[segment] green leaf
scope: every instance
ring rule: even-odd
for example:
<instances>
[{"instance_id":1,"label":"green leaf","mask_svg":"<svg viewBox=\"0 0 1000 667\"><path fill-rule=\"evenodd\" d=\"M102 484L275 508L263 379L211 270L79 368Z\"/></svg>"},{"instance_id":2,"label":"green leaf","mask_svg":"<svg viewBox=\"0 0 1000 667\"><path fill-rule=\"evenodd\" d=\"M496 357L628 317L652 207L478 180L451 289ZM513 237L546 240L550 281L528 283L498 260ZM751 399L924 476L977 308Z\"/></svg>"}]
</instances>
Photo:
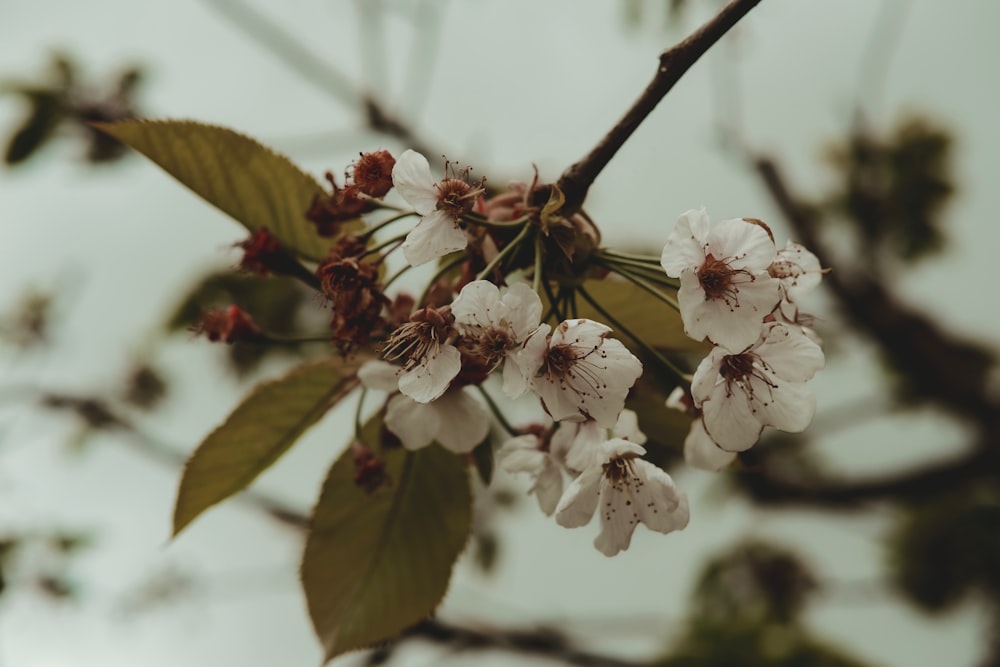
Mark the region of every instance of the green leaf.
<instances>
[{"instance_id":1,"label":"green leaf","mask_svg":"<svg viewBox=\"0 0 1000 667\"><path fill-rule=\"evenodd\" d=\"M468 475L462 459L434 444L415 453L398 448L384 452L384 461L391 481L369 494L353 482L354 464L349 450L331 468L314 512L301 569L302 581L310 615L328 660L347 651L362 648L393 637L432 613L445 594L453 565L468 538L471 522L471 500Z\"/></svg>"},{"instance_id":2,"label":"green leaf","mask_svg":"<svg viewBox=\"0 0 1000 667\"><path fill-rule=\"evenodd\" d=\"M206 509L243 489L291 447L295 440L358 384L357 378L338 359L325 359L297 367L283 377L257 386L222 424L207 437L187 461L182 477L173 519L173 536L177 534Z\"/></svg>"},{"instance_id":3,"label":"green leaf","mask_svg":"<svg viewBox=\"0 0 1000 667\"><path fill-rule=\"evenodd\" d=\"M649 345L660 350L691 351L707 354L709 346L691 339L684 332L680 314L669 305L633 283L614 277L609 277L603 280L587 280L583 286L600 306ZM630 337L597 312L582 298L578 298L578 316L602 322L615 329L613 335L634 349ZM676 291L663 290L665 295L676 298Z\"/></svg>"},{"instance_id":4,"label":"green leaf","mask_svg":"<svg viewBox=\"0 0 1000 667\"><path fill-rule=\"evenodd\" d=\"M332 239L321 237L305 215L314 197L322 191L322 187L313 177L302 171L289 160L246 136L225 128L188 121L151 121L129 120L110 124L94 124L100 129L140 152L169 173L187 187L252 231L264 226L289 249L305 258L318 261L327 256Z\"/></svg>"}]
</instances>

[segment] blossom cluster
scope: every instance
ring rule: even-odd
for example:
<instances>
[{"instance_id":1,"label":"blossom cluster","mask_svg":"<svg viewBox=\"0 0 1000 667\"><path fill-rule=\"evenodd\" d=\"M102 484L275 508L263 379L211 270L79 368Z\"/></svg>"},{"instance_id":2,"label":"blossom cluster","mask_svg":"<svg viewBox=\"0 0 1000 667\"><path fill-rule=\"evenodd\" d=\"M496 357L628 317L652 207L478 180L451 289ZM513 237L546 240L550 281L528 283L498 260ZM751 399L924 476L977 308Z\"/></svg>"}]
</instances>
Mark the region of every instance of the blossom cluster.
<instances>
[{"instance_id":1,"label":"blossom cluster","mask_svg":"<svg viewBox=\"0 0 1000 667\"><path fill-rule=\"evenodd\" d=\"M488 197L484 181L472 181L470 171L446 163L443 178L435 179L427 158L409 149L396 160L386 151L363 155L342 188L330 178L333 193L316 198L307 214L320 234L335 237L329 255L309 278L332 308L331 339L344 355L362 348L378 352L357 371L365 390L386 392L381 424L404 447L413 451L435 443L461 456L491 445L491 428L495 420L508 434L496 452L501 469L530 476L540 509L563 527L581 527L599 515L598 551L610 556L627 549L638 524L663 534L684 528L689 520L688 500L669 474L645 458L647 439L639 427L639 415L624 406L643 371L643 362L617 336L625 333L646 355L685 384L667 406L681 406L696 417L684 447L692 466L718 470L757 441L765 425L795 432L808 426L815 408L808 382L824 361L810 318L799 311L800 300L820 282L822 270L816 257L794 242L778 251L769 227L755 218L728 220L712 225L704 211L687 211L674 227L659 258L620 254L601 248L598 227L581 211L562 213L563 197L556 184L513 184L508 191ZM678 309L687 335L714 346L692 375L685 374L595 301L583 285L604 279L614 271ZM533 398L546 423L519 428L510 425L486 385L490 377L509 401ZM266 237L244 245L246 266L256 272L279 271L294 274L279 246ZM352 449L358 485L370 492L389 482L375 453L359 440ZM401 292L390 299L385 290L405 270L437 261L437 273L418 299ZM377 209L393 213L362 233L348 234L343 225ZM379 242L374 234L408 217L419 218L414 226ZM577 293L615 327L577 315ZM407 263L396 275L385 279L385 259L399 249ZM405 209L380 199L394 190L411 208Z\"/></svg>"},{"instance_id":2,"label":"blossom cluster","mask_svg":"<svg viewBox=\"0 0 1000 667\"><path fill-rule=\"evenodd\" d=\"M686 334L697 340L708 340L714 347L695 372L687 393L691 402L668 400L668 406L679 404L697 415L685 443L685 459L693 466L715 471L729 464L737 454L755 445L765 425L794 433L806 429L815 411L815 397L807 382L824 366L824 356L810 318L798 309L802 299L820 283L823 271L817 257L800 245L789 241L779 251L769 228L760 220L748 218L721 221L712 225L704 209L685 212L675 225L662 252L661 265L668 276L679 278L678 302Z\"/></svg>"}]
</instances>

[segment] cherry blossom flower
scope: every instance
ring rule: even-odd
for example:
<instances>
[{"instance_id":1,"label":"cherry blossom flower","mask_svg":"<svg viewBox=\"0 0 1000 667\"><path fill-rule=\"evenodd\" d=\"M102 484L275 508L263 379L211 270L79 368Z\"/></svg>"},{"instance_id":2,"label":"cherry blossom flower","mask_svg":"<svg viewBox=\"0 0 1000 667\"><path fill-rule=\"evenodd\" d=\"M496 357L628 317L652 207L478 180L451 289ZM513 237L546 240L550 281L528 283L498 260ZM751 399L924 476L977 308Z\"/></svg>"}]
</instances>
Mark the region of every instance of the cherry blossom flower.
<instances>
[{"instance_id":1,"label":"cherry blossom flower","mask_svg":"<svg viewBox=\"0 0 1000 667\"><path fill-rule=\"evenodd\" d=\"M613 427L624 406L624 402L629 390L642 372L642 364L619 340L609 337L611 328L588 319L565 320L548 336L551 327L543 323L517 353L517 364L530 379L531 386L541 399L545 409L555 421L583 421L590 419L607 428Z\"/></svg>"},{"instance_id":2,"label":"cherry blossom flower","mask_svg":"<svg viewBox=\"0 0 1000 667\"><path fill-rule=\"evenodd\" d=\"M421 403L403 394L395 394L389 399L385 416L385 426L399 438L405 448L415 450L436 442L456 453L468 453L489 434L490 416L486 408L473 396L469 387L455 387L448 390L431 402ZM395 391L397 387L397 367L386 362L373 360L363 364L357 373L364 387L385 391Z\"/></svg>"},{"instance_id":3,"label":"cherry blossom flower","mask_svg":"<svg viewBox=\"0 0 1000 667\"><path fill-rule=\"evenodd\" d=\"M455 174L438 182L432 177L429 163L423 155L412 150L406 150L392 167L392 181L396 189L422 218L406 238L402 246L404 255L411 266L417 266L426 263L451 252L465 248L468 241L465 233L459 224L463 214L470 211L483 189L469 184L465 178L460 178Z\"/></svg>"},{"instance_id":4,"label":"cherry blossom flower","mask_svg":"<svg viewBox=\"0 0 1000 667\"><path fill-rule=\"evenodd\" d=\"M614 438L623 439L641 445L646 443L648 437L639 429L637 412L624 408L612 428L601 427L596 421L590 420L583 422L562 422L555 438L563 437L569 442L561 448L565 450L563 457L567 468L575 474L587 468L595 458L603 456L602 446L604 442Z\"/></svg>"},{"instance_id":5,"label":"cherry blossom flower","mask_svg":"<svg viewBox=\"0 0 1000 667\"><path fill-rule=\"evenodd\" d=\"M615 437L601 444L601 457L595 457L592 462L567 488L556 508L556 522L565 527L578 527L588 524L596 510L600 512L601 530L594 542L596 548L608 557L628 548L636 526L641 522L654 531L665 533L684 528L689 521L689 510L687 498L665 471L639 457L646 452L640 445Z\"/></svg>"},{"instance_id":6,"label":"cherry blossom flower","mask_svg":"<svg viewBox=\"0 0 1000 667\"><path fill-rule=\"evenodd\" d=\"M681 278L678 299L686 334L697 340L709 339L733 352L741 351L759 339L763 318L780 302L779 282L766 272L776 257L776 250L768 228L758 221L745 219L724 220L711 227L707 213L703 210L689 210L681 216L674 227L662 252L661 265L669 277Z\"/></svg>"},{"instance_id":7,"label":"cherry blossom flower","mask_svg":"<svg viewBox=\"0 0 1000 667\"><path fill-rule=\"evenodd\" d=\"M528 381L525 371L520 367L517 354L526 338L538 328L542 312L542 304L537 294L525 284L514 284L502 296L497 286L488 281L479 280L466 284L451 306L456 327L462 335L466 351L479 360L491 371L503 363L503 390L512 399L527 391Z\"/></svg>"},{"instance_id":8,"label":"cherry blossom flower","mask_svg":"<svg viewBox=\"0 0 1000 667\"><path fill-rule=\"evenodd\" d=\"M784 248L777 251L775 259L768 268L768 274L779 280L783 299L793 303L800 303L805 296L816 288L821 282L824 271L817 256L803 246L789 240Z\"/></svg>"},{"instance_id":9,"label":"cherry blossom flower","mask_svg":"<svg viewBox=\"0 0 1000 667\"><path fill-rule=\"evenodd\" d=\"M412 314L409 321L397 328L390 336L383 351L383 356L390 361L399 361L403 365L397 370L399 391L418 402L427 403L441 396L461 370L462 364L460 351L449 342L453 334L451 314L445 309L423 308Z\"/></svg>"},{"instance_id":10,"label":"cherry blossom flower","mask_svg":"<svg viewBox=\"0 0 1000 667\"><path fill-rule=\"evenodd\" d=\"M796 432L804 430L811 421L815 410L815 396L806 383L825 363L821 348L798 329L780 322L766 323L761 339L742 353L733 354L718 346L700 364L694 375L691 388L696 407L701 409L705 429L712 440L724 450L736 452L747 449L755 444L763 427L769 425L785 431Z\"/></svg>"}]
</instances>

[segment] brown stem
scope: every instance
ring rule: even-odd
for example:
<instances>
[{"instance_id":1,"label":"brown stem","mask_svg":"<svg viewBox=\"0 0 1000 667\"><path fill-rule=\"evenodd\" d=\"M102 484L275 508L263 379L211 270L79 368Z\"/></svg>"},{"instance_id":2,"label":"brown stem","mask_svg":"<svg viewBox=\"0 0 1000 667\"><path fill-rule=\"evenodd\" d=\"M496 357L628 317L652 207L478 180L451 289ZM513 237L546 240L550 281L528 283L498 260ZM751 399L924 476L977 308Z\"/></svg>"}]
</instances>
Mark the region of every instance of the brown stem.
<instances>
[{"instance_id":1,"label":"brown stem","mask_svg":"<svg viewBox=\"0 0 1000 667\"><path fill-rule=\"evenodd\" d=\"M590 186L616 153L663 98L696 61L754 7L758 4L761 0L733 0L712 19L681 42L660 54L658 69L651 82L622 118L598 143L585 157L565 170L557 184L567 199L561 211L567 216L579 210L585 199Z\"/></svg>"}]
</instances>

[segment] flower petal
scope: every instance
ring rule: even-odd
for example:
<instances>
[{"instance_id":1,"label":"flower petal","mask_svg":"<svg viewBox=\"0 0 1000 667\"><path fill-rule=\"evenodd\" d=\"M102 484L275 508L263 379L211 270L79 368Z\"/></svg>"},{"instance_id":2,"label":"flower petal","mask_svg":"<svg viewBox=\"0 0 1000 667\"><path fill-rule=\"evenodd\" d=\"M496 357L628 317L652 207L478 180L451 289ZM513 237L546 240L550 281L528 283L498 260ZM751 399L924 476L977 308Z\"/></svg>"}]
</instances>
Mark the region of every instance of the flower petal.
<instances>
[{"instance_id":1,"label":"flower petal","mask_svg":"<svg viewBox=\"0 0 1000 667\"><path fill-rule=\"evenodd\" d=\"M386 410L385 424L388 429L399 438L405 448L411 450L420 449L430 444L439 429L438 416L427 404L419 403L405 396L398 394L390 399Z\"/></svg>"},{"instance_id":2,"label":"flower petal","mask_svg":"<svg viewBox=\"0 0 1000 667\"><path fill-rule=\"evenodd\" d=\"M702 404L704 426L713 441L726 451L739 452L750 448L757 442L763 427L760 416L754 409L748 396L744 391L734 388L731 394L727 395L727 386L723 383L716 386L710 398Z\"/></svg>"},{"instance_id":3,"label":"flower petal","mask_svg":"<svg viewBox=\"0 0 1000 667\"><path fill-rule=\"evenodd\" d=\"M491 282L484 280L477 280L466 284L452 303L451 310L457 326L466 328L487 327L498 322L501 315L500 295L498 287Z\"/></svg>"},{"instance_id":4,"label":"flower petal","mask_svg":"<svg viewBox=\"0 0 1000 667\"><path fill-rule=\"evenodd\" d=\"M449 391L431 404L436 416L437 427L434 438L444 447L455 453L467 453L471 451L488 436L490 425L490 416L487 410L465 388Z\"/></svg>"},{"instance_id":5,"label":"flower petal","mask_svg":"<svg viewBox=\"0 0 1000 667\"><path fill-rule=\"evenodd\" d=\"M398 387L400 367L381 360L370 360L362 364L358 371L358 376L364 387L377 390L386 391L396 391Z\"/></svg>"},{"instance_id":6,"label":"flower petal","mask_svg":"<svg viewBox=\"0 0 1000 667\"><path fill-rule=\"evenodd\" d=\"M429 352L412 368L402 373L398 380L399 391L416 401L422 403L428 403L437 399L444 393L453 379L457 376L461 369L461 355L457 348L451 345L440 345L433 354Z\"/></svg>"},{"instance_id":7,"label":"flower petal","mask_svg":"<svg viewBox=\"0 0 1000 667\"><path fill-rule=\"evenodd\" d=\"M699 210L690 210L682 214L672 229L661 255L661 265L668 276L678 278L685 269L697 270L703 263L705 259L705 245L709 231L709 217L703 207Z\"/></svg>"},{"instance_id":8,"label":"flower petal","mask_svg":"<svg viewBox=\"0 0 1000 667\"><path fill-rule=\"evenodd\" d=\"M549 461L538 474L532 490L536 495L540 508L547 516L551 516L557 507L562 496L563 486L563 476L558 467Z\"/></svg>"},{"instance_id":9,"label":"flower petal","mask_svg":"<svg viewBox=\"0 0 1000 667\"><path fill-rule=\"evenodd\" d=\"M689 520L689 514L685 494L677 488L670 475L655 465L642 459L634 459L632 463L634 471L643 483L633 488L633 504L640 520L650 529L657 532L666 533L686 527Z\"/></svg>"},{"instance_id":10,"label":"flower petal","mask_svg":"<svg viewBox=\"0 0 1000 667\"><path fill-rule=\"evenodd\" d=\"M691 428L684 444L684 453L685 461L691 466L698 469L715 472L729 465L736 457L736 452L731 452L721 449L710 437L704 427L703 420L700 418L693 421Z\"/></svg>"},{"instance_id":11,"label":"flower petal","mask_svg":"<svg viewBox=\"0 0 1000 667\"><path fill-rule=\"evenodd\" d=\"M597 508L599 488L604 473L600 467L593 466L582 473L570 483L559 502L555 511L556 522L563 527L573 528L585 525L590 521Z\"/></svg>"},{"instance_id":12,"label":"flower petal","mask_svg":"<svg viewBox=\"0 0 1000 667\"><path fill-rule=\"evenodd\" d=\"M412 150L406 150L395 163L392 172L393 184L402 197L411 205L418 214L425 215L435 210L437 206L439 195L436 187L436 182L431 173L429 163L423 155Z\"/></svg>"},{"instance_id":13,"label":"flower petal","mask_svg":"<svg viewBox=\"0 0 1000 667\"><path fill-rule=\"evenodd\" d=\"M824 367L825 359L822 349L798 327L789 326L783 323L772 323L765 327L761 343L753 350L767 365L777 377L787 380L803 382L812 378L816 372Z\"/></svg>"},{"instance_id":14,"label":"flower petal","mask_svg":"<svg viewBox=\"0 0 1000 667\"><path fill-rule=\"evenodd\" d=\"M714 225L709 240L709 251L717 258L726 258L730 260L729 266L734 269L746 269L752 273L765 272L774 260L776 255L776 247L771 237L762 226L741 219L722 220Z\"/></svg>"},{"instance_id":15,"label":"flower petal","mask_svg":"<svg viewBox=\"0 0 1000 667\"><path fill-rule=\"evenodd\" d=\"M628 548L635 529L639 522L635 504L630 493L616 489L607 479L602 479L600 497L600 511L601 529L594 542L595 547L605 555L610 557Z\"/></svg>"},{"instance_id":16,"label":"flower petal","mask_svg":"<svg viewBox=\"0 0 1000 667\"><path fill-rule=\"evenodd\" d=\"M424 216L407 236L402 246L404 255L408 263L412 266L418 266L455 251L465 248L468 242L465 233L456 222L445 211L435 210Z\"/></svg>"},{"instance_id":17,"label":"flower petal","mask_svg":"<svg viewBox=\"0 0 1000 667\"><path fill-rule=\"evenodd\" d=\"M530 287L523 283L516 283L509 288L501 298L503 307L502 316L509 324L514 333L515 340L522 341L539 326L542 313L542 303L537 293Z\"/></svg>"}]
</instances>

